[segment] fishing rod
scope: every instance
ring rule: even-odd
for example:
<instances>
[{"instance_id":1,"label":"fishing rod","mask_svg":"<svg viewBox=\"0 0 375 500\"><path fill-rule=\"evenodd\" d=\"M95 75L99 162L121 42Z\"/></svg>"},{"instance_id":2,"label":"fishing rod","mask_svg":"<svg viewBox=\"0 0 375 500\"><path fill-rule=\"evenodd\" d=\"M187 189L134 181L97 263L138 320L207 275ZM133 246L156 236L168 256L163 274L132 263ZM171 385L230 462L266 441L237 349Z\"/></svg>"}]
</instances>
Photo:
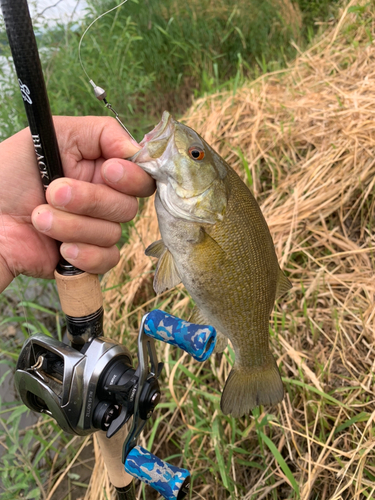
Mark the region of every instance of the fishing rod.
<instances>
[{"instance_id":1,"label":"fishing rod","mask_svg":"<svg viewBox=\"0 0 375 500\"><path fill-rule=\"evenodd\" d=\"M79 270L61 258L55 272L55 277L62 309L66 316L69 345L43 334L36 334L27 339L20 354L15 375L15 384L24 404L34 411L47 414L54 418L64 431L81 436L96 433L111 482L116 488L118 500L135 500L134 477L152 486L167 500L182 500L189 494L190 475L187 470L166 463L137 444L139 436L159 401L161 393L158 381L163 365L157 359L154 339L180 347L199 361L205 361L213 351L216 340L216 332L212 326L192 324L158 310L151 311L143 317L138 334L138 367L133 369L131 354L125 346L103 336L103 301L98 276ZM40 60L27 2L27 0L0 0L7 33L31 134L42 183L45 191L53 180L64 175ZM128 433L125 425L132 416L132 425Z\"/></svg>"},{"instance_id":2,"label":"fishing rod","mask_svg":"<svg viewBox=\"0 0 375 500\"><path fill-rule=\"evenodd\" d=\"M27 2L26 0L0 0L1 7L21 93L24 103L42 184L45 191L53 180L64 175L43 74ZM55 276L62 308L66 316L68 337L73 347L79 349L91 338L101 335L103 330L103 301L98 276L83 272L61 258L55 272ZM38 396L39 384L34 382L35 389L28 391L28 384L22 377L18 385L16 376L16 385L26 405L37 411L45 410L48 405L44 395ZM116 476L114 484L125 488L130 481L124 473L124 478ZM47 352L52 345L48 339L40 339ZM23 349L18 364L20 368L25 358ZM107 450L106 442L102 438L103 448ZM36 365L29 358L30 367ZM40 352L33 345L33 352ZM59 423L64 424L57 414ZM56 410L51 414L56 418Z\"/></svg>"}]
</instances>

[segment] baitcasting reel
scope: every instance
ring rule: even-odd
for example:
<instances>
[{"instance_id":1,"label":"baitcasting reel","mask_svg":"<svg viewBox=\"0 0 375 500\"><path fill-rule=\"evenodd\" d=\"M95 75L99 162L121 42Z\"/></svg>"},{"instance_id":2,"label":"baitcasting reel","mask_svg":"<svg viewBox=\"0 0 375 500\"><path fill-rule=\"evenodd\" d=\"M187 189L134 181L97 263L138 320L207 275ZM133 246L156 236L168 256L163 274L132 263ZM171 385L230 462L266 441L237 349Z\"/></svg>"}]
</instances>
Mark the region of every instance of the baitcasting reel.
<instances>
[{"instance_id":1,"label":"baitcasting reel","mask_svg":"<svg viewBox=\"0 0 375 500\"><path fill-rule=\"evenodd\" d=\"M140 373L133 369L131 356L126 347L103 337L94 337L79 351L61 342L42 334L37 334L26 341L19 358L15 378L15 383L22 400L31 410L52 416L64 431L75 434L84 435L100 430L107 430L107 437L111 437L124 425L134 412L134 402ZM148 373L140 398L140 415L144 419L149 417L160 399L160 390L157 378L163 366L157 364L157 360L152 360L156 365L155 372Z\"/></svg>"},{"instance_id":2,"label":"baitcasting reel","mask_svg":"<svg viewBox=\"0 0 375 500\"><path fill-rule=\"evenodd\" d=\"M133 416L132 425L123 447L122 461L127 472L155 488L167 499L183 499L189 492L190 475L188 471L164 462L137 444L137 440L147 420L160 400L161 395L158 379L164 364L158 362L153 338L181 347L199 361L205 361L211 354L217 341L214 327L189 323L159 310L154 310L143 317L138 338L138 367L134 370L130 354L126 347L108 338L94 337L84 344L80 351L43 334L37 334L29 338L23 346L17 365L15 383L22 400L31 410L52 416L65 432L81 435L86 435L103 429L109 439Z\"/></svg>"}]
</instances>

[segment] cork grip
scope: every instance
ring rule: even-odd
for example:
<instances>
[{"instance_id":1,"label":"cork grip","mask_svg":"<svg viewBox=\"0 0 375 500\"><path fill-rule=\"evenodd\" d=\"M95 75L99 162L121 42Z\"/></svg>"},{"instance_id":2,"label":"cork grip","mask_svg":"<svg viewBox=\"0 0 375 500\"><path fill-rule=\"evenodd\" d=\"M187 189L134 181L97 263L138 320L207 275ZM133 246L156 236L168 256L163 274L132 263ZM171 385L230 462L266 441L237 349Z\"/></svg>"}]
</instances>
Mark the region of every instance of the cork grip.
<instances>
[{"instance_id":1,"label":"cork grip","mask_svg":"<svg viewBox=\"0 0 375 500\"><path fill-rule=\"evenodd\" d=\"M94 313L102 307L103 299L98 276L86 272L73 276L64 276L55 271L55 276L62 309L65 314L72 317L83 317Z\"/></svg>"},{"instance_id":2,"label":"cork grip","mask_svg":"<svg viewBox=\"0 0 375 500\"><path fill-rule=\"evenodd\" d=\"M95 434L98 440L103 459L111 482L116 488L122 488L130 484L134 477L125 472L124 465L122 462L122 448L128 432L127 425L125 425L122 429L115 434L112 438L108 439L105 432L100 431Z\"/></svg>"}]
</instances>

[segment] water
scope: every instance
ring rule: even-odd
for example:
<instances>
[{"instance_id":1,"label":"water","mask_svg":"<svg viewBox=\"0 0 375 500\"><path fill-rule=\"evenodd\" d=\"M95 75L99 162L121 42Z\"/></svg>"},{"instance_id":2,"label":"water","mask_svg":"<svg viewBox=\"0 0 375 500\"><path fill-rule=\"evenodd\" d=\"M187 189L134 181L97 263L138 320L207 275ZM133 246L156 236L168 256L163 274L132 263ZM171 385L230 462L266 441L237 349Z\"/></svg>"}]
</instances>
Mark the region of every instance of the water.
<instances>
[{"instance_id":1,"label":"water","mask_svg":"<svg viewBox=\"0 0 375 500\"><path fill-rule=\"evenodd\" d=\"M47 21L49 27L53 27L56 23L65 24L69 22L73 22L78 20L84 16L87 5L87 0L32 0L28 2L30 14L33 22L36 24L41 21ZM0 18L2 21L2 14L0 9Z\"/></svg>"},{"instance_id":2,"label":"water","mask_svg":"<svg viewBox=\"0 0 375 500\"><path fill-rule=\"evenodd\" d=\"M79 19L84 15L84 11L87 6L86 0L35 0L29 3L30 14L32 18L41 18L48 21L49 26L59 22L65 24Z\"/></svg>"},{"instance_id":3,"label":"water","mask_svg":"<svg viewBox=\"0 0 375 500\"><path fill-rule=\"evenodd\" d=\"M43 23L47 23L50 28L58 24L67 24L81 19L84 15L88 5L86 0L31 0L33 1L28 1L29 9L33 24L37 26ZM12 70L11 68L12 62L8 59L0 54L0 73L3 72L5 76L9 75ZM0 11L0 26L2 26L3 20L1 10ZM2 90L0 80L0 91Z\"/></svg>"}]
</instances>

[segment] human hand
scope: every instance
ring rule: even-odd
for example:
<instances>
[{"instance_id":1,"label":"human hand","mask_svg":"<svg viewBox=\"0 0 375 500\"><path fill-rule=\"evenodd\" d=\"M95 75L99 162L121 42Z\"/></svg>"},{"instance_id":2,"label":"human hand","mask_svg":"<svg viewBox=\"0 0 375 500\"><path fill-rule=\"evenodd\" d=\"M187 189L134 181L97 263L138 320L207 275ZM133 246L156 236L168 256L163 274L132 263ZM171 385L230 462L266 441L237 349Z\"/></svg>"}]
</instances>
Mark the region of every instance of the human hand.
<instances>
[{"instance_id":1,"label":"human hand","mask_svg":"<svg viewBox=\"0 0 375 500\"><path fill-rule=\"evenodd\" d=\"M138 205L136 197L150 196L155 188L153 180L145 172L132 162L122 159L132 156L139 148L129 138L114 118L106 117L55 117L54 121L65 177L52 182L46 191L47 205L45 201L29 129L25 129L0 144L0 292L19 274L50 279L60 257L56 240L62 242L61 253L66 260L80 269L93 273L104 273L117 264L120 255L116 244L121 236L120 222L127 222L136 215Z\"/></svg>"}]
</instances>

